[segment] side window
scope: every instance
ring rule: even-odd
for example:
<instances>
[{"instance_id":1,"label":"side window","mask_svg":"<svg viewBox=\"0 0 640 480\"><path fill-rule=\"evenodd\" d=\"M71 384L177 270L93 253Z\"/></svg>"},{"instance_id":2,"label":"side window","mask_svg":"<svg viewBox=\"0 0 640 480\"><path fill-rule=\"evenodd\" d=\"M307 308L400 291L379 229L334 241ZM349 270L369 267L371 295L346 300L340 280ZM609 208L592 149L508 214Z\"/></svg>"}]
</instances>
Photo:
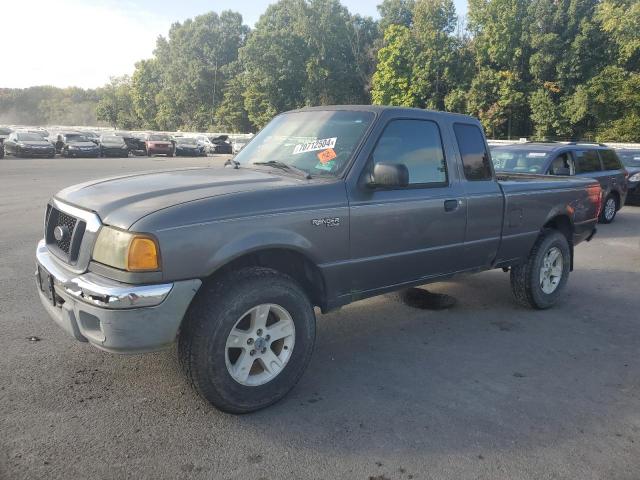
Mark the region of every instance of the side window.
<instances>
[{"instance_id":1,"label":"side window","mask_svg":"<svg viewBox=\"0 0 640 480\"><path fill-rule=\"evenodd\" d=\"M409 184L447 184L447 178L446 165L439 128L435 122L424 120L393 120L387 125L378 142L372 155L374 164L380 162L387 163L404 164L409 172Z\"/></svg>"},{"instance_id":2,"label":"side window","mask_svg":"<svg viewBox=\"0 0 640 480\"><path fill-rule=\"evenodd\" d=\"M559 155L553 161L549 170L549 174L554 175L563 175L567 176L575 174L574 163L572 158L569 152L566 152Z\"/></svg>"},{"instance_id":3,"label":"side window","mask_svg":"<svg viewBox=\"0 0 640 480\"><path fill-rule=\"evenodd\" d=\"M596 150L579 150L575 152L577 165L576 166L576 173L590 173L600 171L601 169L600 159Z\"/></svg>"},{"instance_id":4,"label":"side window","mask_svg":"<svg viewBox=\"0 0 640 480\"><path fill-rule=\"evenodd\" d=\"M463 164L465 177L470 181L483 180L487 180L492 178L492 171L490 165L490 159L486 149L483 135L480 129L476 125L456 123L454 129Z\"/></svg>"},{"instance_id":5,"label":"side window","mask_svg":"<svg viewBox=\"0 0 640 480\"><path fill-rule=\"evenodd\" d=\"M604 170L617 170L622 169L621 163L617 155L614 151L610 150L600 150L599 152L601 157L604 168Z\"/></svg>"}]
</instances>

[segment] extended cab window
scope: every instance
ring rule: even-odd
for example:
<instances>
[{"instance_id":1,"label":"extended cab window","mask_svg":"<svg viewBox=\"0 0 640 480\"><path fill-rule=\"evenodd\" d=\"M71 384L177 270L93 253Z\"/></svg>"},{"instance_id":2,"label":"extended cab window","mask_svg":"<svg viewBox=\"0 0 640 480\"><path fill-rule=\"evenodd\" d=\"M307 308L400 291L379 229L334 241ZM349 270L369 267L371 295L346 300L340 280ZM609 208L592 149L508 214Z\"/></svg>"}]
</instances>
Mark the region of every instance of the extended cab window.
<instances>
[{"instance_id":1,"label":"extended cab window","mask_svg":"<svg viewBox=\"0 0 640 480\"><path fill-rule=\"evenodd\" d=\"M575 152L576 156L576 173L588 173L600 171L601 169L600 159L596 150L580 150Z\"/></svg>"},{"instance_id":2,"label":"extended cab window","mask_svg":"<svg viewBox=\"0 0 640 480\"><path fill-rule=\"evenodd\" d=\"M470 181L487 180L492 178L492 174L489 156L487 152L482 132L476 125L456 123L454 129L463 164L465 177Z\"/></svg>"},{"instance_id":3,"label":"extended cab window","mask_svg":"<svg viewBox=\"0 0 640 480\"><path fill-rule=\"evenodd\" d=\"M446 165L439 128L435 122L423 120L393 120L387 125L376 146L372 155L374 164L380 162L385 163L404 164L409 172L409 184L447 184L447 178Z\"/></svg>"},{"instance_id":4,"label":"extended cab window","mask_svg":"<svg viewBox=\"0 0 640 480\"><path fill-rule=\"evenodd\" d=\"M601 157L604 168L604 170L618 170L622 168L618 157L614 151L610 150L600 150L599 152Z\"/></svg>"}]
</instances>

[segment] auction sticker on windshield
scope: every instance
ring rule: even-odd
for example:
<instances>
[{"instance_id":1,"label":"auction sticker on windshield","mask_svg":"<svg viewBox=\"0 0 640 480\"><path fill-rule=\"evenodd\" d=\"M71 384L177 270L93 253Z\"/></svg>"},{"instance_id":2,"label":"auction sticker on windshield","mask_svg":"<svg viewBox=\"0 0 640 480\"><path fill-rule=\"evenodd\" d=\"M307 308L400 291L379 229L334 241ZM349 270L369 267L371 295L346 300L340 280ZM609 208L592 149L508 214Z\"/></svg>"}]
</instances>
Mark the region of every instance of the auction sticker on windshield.
<instances>
[{"instance_id":1,"label":"auction sticker on windshield","mask_svg":"<svg viewBox=\"0 0 640 480\"><path fill-rule=\"evenodd\" d=\"M332 137L334 138L321 139L306 143L302 144L299 144L294 147L293 154L295 155L313 151L323 150L335 147L337 139L337 137Z\"/></svg>"}]
</instances>

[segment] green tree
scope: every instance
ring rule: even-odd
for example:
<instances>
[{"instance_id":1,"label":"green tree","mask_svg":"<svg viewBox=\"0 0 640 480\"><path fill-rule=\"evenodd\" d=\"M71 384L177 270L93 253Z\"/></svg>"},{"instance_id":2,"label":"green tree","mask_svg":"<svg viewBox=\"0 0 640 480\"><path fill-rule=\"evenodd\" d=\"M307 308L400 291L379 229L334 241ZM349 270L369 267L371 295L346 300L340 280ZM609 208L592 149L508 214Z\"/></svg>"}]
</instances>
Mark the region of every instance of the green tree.
<instances>
[{"instance_id":1,"label":"green tree","mask_svg":"<svg viewBox=\"0 0 640 480\"><path fill-rule=\"evenodd\" d=\"M623 66L636 71L640 70L640 3L636 0L604 0L598 5L597 12L597 18L602 24L602 29L611 39L617 45L618 51L618 58Z\"/></svg>"},{"instance_id":2,"label":"green tree","mask_svg":"<svg viewBox=\"0 0 640 480\"><path fill-rule=\"evenodd\" d=\"M374 73L372 87L372 100L374 104L419 107L417 96L412 88L414 64L418 49L416 42L410 28L405 26L392 24L385 30L384 39L384 45L378 52L378 60L377 69Z\"/></svg>"},{"instance_id":3,"label":"green tree","mask_svg":"<svg viewBox=\"0 0 640 480\"><path fill-rule=\"evenodd\" d=\"M415 0L384 0L381 4L377 6L380 17L380 27L383 32L391 25L399 25L407 27L411 27L413 23L413 12L415 5Z\"/></svg>"},{"instance_id":4,"label":"green tree","mask_svg":"<svg viewBox=\"0 0 640 480\"><path fill-rule=\"evenodd\" d=\"M114 128L121 128L126 129L135 128L139 122L134 113L132 104L130 78L126 76L120 77L112 77L109 83L100 90L100 100L97 105L96 110L97 119L104 121Z\"/></svg>"},{"instance_id":5,"label":"green tree","mask_svg":"<svg viewBox=\"0 0 640 480\"><path fill-rule=\"evenodd\" d=\"M162 88L156 96L156 124L167 126L181 126L187 128L202 130L215 123L215 112L224 94L223 87L227 80L224 76L224 66L236 60L239 48L243 45L249 30L247 26L243 24L241 15L231 11L225 11L219 14L212 12L172 25L167 38L159 38L154 54L159 68Z\"/></svg>"},{"instance_id":6,"label":"green tree","mask_svg":"<svg viewBox=\"0 0 640 480\"><path fill-rule=\"evenodd\" d=\"M147 129L154 129L158 128L157 117L158 112L157 105L157 97L160 92L162 87L161 80L161 73L156 59L150 59L137 62L135 68L131 81L131 96L133 109L136 117L140 119L140 127Z\"/></svg>"}]
</instances>

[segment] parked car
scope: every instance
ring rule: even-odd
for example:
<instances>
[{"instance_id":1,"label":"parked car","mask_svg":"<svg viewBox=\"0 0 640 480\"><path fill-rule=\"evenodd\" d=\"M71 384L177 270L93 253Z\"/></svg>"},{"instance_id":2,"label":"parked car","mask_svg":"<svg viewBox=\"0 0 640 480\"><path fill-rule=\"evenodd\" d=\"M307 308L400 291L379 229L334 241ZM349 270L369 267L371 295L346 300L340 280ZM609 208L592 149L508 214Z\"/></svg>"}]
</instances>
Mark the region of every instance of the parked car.
<instances>
[{"instance_id":1,"label":"parked car","mask_svg":"<svg viewBox=\"0 0 640 480\"><path fill-rule=\"evenodd\" d=\"M123 138L128 147L129 151L134 155L146 155L146 134L127 132L117 131L113 134L123 137Z\"/></svg>"},{"instance_id":2,"label":"parked car","mask_svg":"<svg viewBox=\"0 0 640 480\"><path fill-rule=\"evenodd\" d=\"M233 147L229 139L228 135L222 135L211 138L211 143L215 146L212 153L221 154L233 154Z\"/></svg>"},{"instance_id":3,"label":"parked car","mask_svg":"<svg viewBox=\"0 0 640 480\"><path fill-rule=\"evenodd\" d=\"M92 131L82 131L81 133L87 138L98 146L100 143L100 135Z\"/></svg>"},{"instance_id":4,"label":"parked car","mask_svg":"<svg viewBox=\"0 0 640 480\"><path fill-rule=\"evenodd\" d=\"M199 135L193 138L195 138L201 144L205 147L205 150L207 154L212 153L214 153L215 147L215 146L211 141L206 135Z\"/></svg>"},{"instance_id":5,"label":"parked car","mask_svg":"<svg viewBox=\"0 0 640 480\"><path fill-rule=\"evenodd\" d=\"M55 155L55 148L51 143L40 135L24 131L15 131L10 134L8 138L4 141L4 154L19 157L44 157L53 158Z\"/></svg>"},{"instance_id":6,"label":"parked car","mask_svg":"<svg viewBox=\"0 0 640 480\"><path fill-rule=\"evenodd\" d=\"M232 153L235 154L239 153L246 145L248 141L240 140L234 140L232 143Z\"/></svg>"},{"instance_id":7,"label":"parked car","mask_svg":"<svg viewBox=\"0 0 640 480\"><path fill-rule=\"evenodd\" d=\"M75 338L114 353L148 352L172 345L177 337L179 358L191 383L204 398L222 410L239 413L261 409L281 399L298 382L311 358L316 332L314 306L326 312L357 300L408 287L446 279L457 273L509 268L513 293L519 303L538 309L550 308L563 297L573 263L574 247L593 236L602 200L600 185L594 179L501 173L496 179L480 121L464 115L403 108L372 106L315 107L281 114L271 121L233 161L230 169L205 168L155 172L89 182L57 192L47 206L44 238L37 247L39 299L55 322Z\"/></svg>"},{"instance_id":8,"label":"parked car","mask_svg":"<svg viewBox=\"0 0 640 480\"><path fill-rule=\"evenodd\" d=\"M9 137L9 136L13 131L14 130L8 127L0 127L0 142L1 142L7 138Z\"/></svg>"},{"instance_id":9,"label":"parked car","mask_svg":"<svg viewBox=\"0 0 640 480\"><path fill-rule=\"evenodd\" d=\"M105 134L100 137L99 145L100 147L100 155L103 157L127 157L129 153L129 147L122 136L111 134Z\"/></svg>"},{"instance_id":10,"label":"parked car","mask_svg":"<svg viewBox=\"0 0 640 480\"><path fill-rule=\"evenodd\" d=\"M628 204L640 205L640 149L621 149L617 151L618 155L626 169L629 175L628 182L628 192L626 202Z\"/></svg>"},{"instance_id":11,"label":"parked car","mask_svg":"<svg viewBox=\"0 0 640 480\"><path fill-rule=\"evenodd\" d=\"M93 140L82 133L69 133L61 135L61 139L57 143L61 142L60 153L63 157L99 157L101 152L100 146L96 144Z\"/></svg>"},{"instance_id":12,"label":"parked car","mask_svg":"<svg viewBox=\"0 0 640 480\"><path fill-rule=\"evenodd\" d=\"M65 137L68 135L82 135L77 131L72 130L68 131L60 131L54 132L49 135L48 139L54 146L57 154L62 154L62 151L65 144Z\"/></svg>"},{"instance_id":13,"label":"parked car","mask_svg":"<svg viewBox=\"0 0 640 480\"><path fill-rule=\"evenodd\" d=\"M147 155L150 156L158 154L162 154L173 158L175 151L175 141L169 135L163 134L157 134L155 133L147 135L145 144Z\"/></svg>"},{"instance_id":14,"label":"parked car","mask_svg":"<svg viewBox=\"0 0 640 480\"><path fill-rule=\"evenodd\" d=\"M206 156L206 151L205 147L194 138L186 137L176 138L175 155L178 156Z\"/></svg>"},{"instance_id":15,"label":"parked car","mask_svg":"<svg viewBox=\"0 0 640 480\"><path fill-rule=\"evenodd\" d=\"M624 204L627 194L627 180L628 174L614 150L602 144L580 143L549 143L527 142L502 146L496 146L492 148L492 158L496 171L503 172L544 174L549 175L577 176L597 179L602 187L604 204L600 217L600 223L611 223Z\"/></svg>"}]
</instances>

